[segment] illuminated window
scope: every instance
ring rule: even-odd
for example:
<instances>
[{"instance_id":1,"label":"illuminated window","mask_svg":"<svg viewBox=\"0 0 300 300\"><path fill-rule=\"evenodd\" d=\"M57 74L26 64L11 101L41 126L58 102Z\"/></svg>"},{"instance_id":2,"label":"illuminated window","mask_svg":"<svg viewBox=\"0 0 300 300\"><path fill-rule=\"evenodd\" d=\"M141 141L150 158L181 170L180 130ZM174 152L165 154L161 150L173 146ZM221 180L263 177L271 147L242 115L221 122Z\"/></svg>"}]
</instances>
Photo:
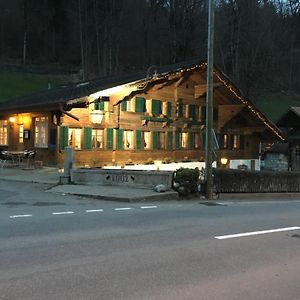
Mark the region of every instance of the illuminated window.
<instances>
[{"instance_id":1,"label":"illuminated window","mask_svg":"<svg viewBox=\"0 0 300 300\"><path fill-rule=\"evenodd\" d=\"M8 136L7 125L7 121L5 120L0 120L0 145L8 145Z\"/></svg>"},{"instance_id":2,"label":"illuminated window","mask_svg":"<svg viewBox=\"0 0 300 300\"><path fill-rule=\"evenodd\" d=\"M189 118L189 105L187 104L183 104L182 106L183 112L182 113L183 117L188 118Z\"/></svg>"},{"instance_id":3,"label":"illuminated window","mask_svg":"<svg viewBox=\"0 0 300 300\"><path fill-rule=\"evenodd\" d=\"M165 149L166 145L165 132L158 132L158 149Z\"/></svg>"},{"instance_id":4,"label":"illuminated window","mask_svg":"<svg viewBox=\"0 0 300 300\"><path fill-rule=\"evenodd\" d=\"M151 113L152 111L152 100L148 99L146 101L146 112Z\"/></svg>"},{"instance_id":5,"label":"illuminated window","mask_svg":"<svg viewBox=\"0 0 300 300\"><path fill-rule=\"evenodd\" d=\"M127 103L126 107L126 111L134 111L134 99L129 99L131 100L126 101L126 105Z\"/></svg>"},{"instance_id":6,"label":"illuminated window","mask_svg":"<svg viewBox=\"0 0 300 300\"><path fill-rule=\"evenodd\" d=\"M82 129L80 128L69 128L68 137L68 145L74 148L75 149L81 149L81 141Z\"/></svg>"},{"instance_id":7,"label":"illuminated window","mask_svg":"<svg viewBox=\"0 0 300 300\"><path fill-rule=\"evenodd\" d=\"M233 141L232 146L233 144L233 149L239 149L240 143L240 136L238 135L233 135Z\"/></svg>"},{"instance_id":8,"label":"illuminated window","mask_svg":"<svg viewBox=\"0 0 300 300\"><path fill-rule=\"evenodd\" d=\"M102 129L93 129L92 132L92 148L96 148L100 149L104 148L104 130Z\"/></svg>"},{"instance_id":9,"label":"illuminated window","mask_svg":"<svg viewBox=\"0 0 300 300\"><path fill-rule=\"evenodd\" d=\"M201 107L199 105L195 105L195 120L199 121L201 118Z\"/></svg>"},{"instance_id":10,"label":"illuminated window","mask_svg":"<svg viewBox=\"0 0 300 300\"><path fill-rule=\"evenodd\" d=\"M223 136L223 148L226 149L228 148L228 136L229 135L225 134Z\"/></svg>"},{"instance_id":11,"label":"illuminated window","mask_svg":"<svg viewBox=\"0 0 300 300\"><path fill-rule=\"evenodd\" d=\"M123 137L124 149L132 149L134 148L133 143L133 131L124 131L123 133Z\"/></svg>"},{"instance_id":12,"label":"illuminated window","mask_svg":"<svg viewBox=\"0 0 300 300\"><path fill-rule=\"evenodd\" d=\"M151 141L150 139L151 135L150 132L145 131L144 133L143 131L143 148L146 149L150 149L150 145Z\"/></svg>"},{"instance_id":13,"label":"illuminated window","mask_svg":"<svg viewBox=\"0 0 300 300\"><path fill-rule=\"evenodd\" d=\"M24 125L20 124L22 125L19 125L19 143L23 143L24 141Z\"/></svg>"},{"instance_id":14,"label":"illuminated window","mask_svg":"<svg viewBox=\"0 0 300 300\"><path fill-rule=\"evenodd\" d=\"M182 132L181 135L181 148L188 148L188 133L186 132Z\"/></svg>"},{"instance_id":15,"label":"illuminated window","mask_svg":"<svg viewBox=\"0 0 300 300\"><path fill-rule=\"evenodd\" d=\"M47 148L48 146L48 118L46 117L36 117L35 120L35 147L43 148Z\"/></svg>"},{"instance_id":16,"label":"illuminated window","mask_svg":"<svg viewBox=\"0 0 300 300\"><path fill-rule=\"evenodd\" d=\"M197 149L201 148L201 137L200 133L195 133L194 136L194 144L195 142L194 146L196 150Z\"/></svg>"}]
</instances>

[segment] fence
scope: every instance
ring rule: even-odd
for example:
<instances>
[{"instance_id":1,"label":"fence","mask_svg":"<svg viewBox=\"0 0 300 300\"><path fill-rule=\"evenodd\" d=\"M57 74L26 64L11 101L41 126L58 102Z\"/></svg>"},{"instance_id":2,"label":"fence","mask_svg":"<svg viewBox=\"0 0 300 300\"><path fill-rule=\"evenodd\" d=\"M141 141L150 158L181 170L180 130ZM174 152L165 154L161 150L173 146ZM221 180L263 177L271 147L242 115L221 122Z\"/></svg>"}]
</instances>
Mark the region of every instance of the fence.
<instances>
[{"instance_id":1,"label":"fence","mask_svg":"<svg viewBox=\"0 0 300 300\"><path fill-rule=\"evenodd\" d=\"M300 172L278 172L256 171L244 171L228 169L214 169L214 180L216 187L217 191L223 193L268 193L275 192L273 193L286 192L300 192Z\"/></svg>"}]
</instances>

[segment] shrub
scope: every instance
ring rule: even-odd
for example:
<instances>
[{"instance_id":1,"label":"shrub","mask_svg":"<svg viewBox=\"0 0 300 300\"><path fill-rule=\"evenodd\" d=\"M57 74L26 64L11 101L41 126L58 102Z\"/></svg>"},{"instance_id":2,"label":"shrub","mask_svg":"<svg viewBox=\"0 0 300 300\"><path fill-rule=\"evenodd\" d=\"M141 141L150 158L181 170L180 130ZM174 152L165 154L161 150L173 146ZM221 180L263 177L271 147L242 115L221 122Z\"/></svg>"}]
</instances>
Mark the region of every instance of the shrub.
<instances>
[{"instance_id":1,"label":"shrub","mask_svg":"<svg viewBox=\"0 0 300 300\"><path fill-rule=\"evenodd\" d=\"M194 193L198 191L199 175L199 169L197 168L193 169L185 168L181 168L177 170L176 170L174 178L174 183L173 185L176 191L180 194L185 194Z\"/></svg>"}]
</instances>

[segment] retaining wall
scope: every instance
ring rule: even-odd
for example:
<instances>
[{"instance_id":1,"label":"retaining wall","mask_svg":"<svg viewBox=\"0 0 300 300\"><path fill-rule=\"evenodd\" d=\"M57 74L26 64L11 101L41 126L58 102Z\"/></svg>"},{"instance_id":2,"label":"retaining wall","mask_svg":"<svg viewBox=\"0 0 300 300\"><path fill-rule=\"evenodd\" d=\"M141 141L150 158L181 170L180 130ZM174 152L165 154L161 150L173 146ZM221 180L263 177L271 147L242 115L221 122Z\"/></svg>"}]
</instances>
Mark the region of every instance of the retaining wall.
<instances>
[{"instance_id":1,"label":"retaining wall","mask_svg":"<svg viewBox=\"0 0 300 300\"><path fill-rule=\"evenodd\" d=\"M173 172L167 171L142 171L138 170L116 169L99 169L80 168L76 169L71 169L71 181L76 184L93 185L112 185L127 186L136 187L134 186L143 187L148 187L152 188L158 184L164 184L167 188L171 189L172 185Z\"/></svg>"}]
</instances>

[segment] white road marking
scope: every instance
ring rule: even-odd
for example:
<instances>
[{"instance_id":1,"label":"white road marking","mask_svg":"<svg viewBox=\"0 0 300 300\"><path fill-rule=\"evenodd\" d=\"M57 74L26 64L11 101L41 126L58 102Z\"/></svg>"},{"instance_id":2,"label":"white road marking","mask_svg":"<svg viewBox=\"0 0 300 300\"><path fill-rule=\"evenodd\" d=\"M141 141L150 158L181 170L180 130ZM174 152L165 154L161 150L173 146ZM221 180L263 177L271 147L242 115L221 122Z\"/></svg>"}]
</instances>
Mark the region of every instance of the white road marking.
<instances>
[{"instance_id":1,"label":"white road marking","mask_svg":"<svg viewBox=\"0 0 300 300\"><path fill-rule=\"evenodd\" d=\"M292 227L290 227L274 229L259 231L250 232L235 234L219 236L215 236L216 239L220 239L220 240L224 239L228 239L233 238L250 236L266 234L271 233L288 231L299 230L300 228L300 227L296 226Z\"/></svg>"},{"instance_id":2,"label":"white road marking","mask_svg":"<svg viewBox=\"0 0 300 300\"><path fill-rule=\"evenodd\" d=\"M127 207L123 207L125 208L116 208L113 210L118 211L126 210L130 210L133 208Z\"/></svg>"},{"instance_id":3,"label":"white road marking","mask_svg":"<svg viewBox=\"0 0 300 300\"><path fill-rule=\"evenodd\" d=\"M22 215L13 215L9 217L12 218L17 218L28 217L32 217L32 215L30 214L24 214Z\"/></svg>"},{"instance_id":4,"label":"white road marking","mask_svg":"<svg viewBox=\"0 0 300 300\"><path fill-rule=\"evenodd\" d=\"M142 206L139 208L144 209L148 209L157 208L157 206Z\"/></svg>"},{"instance_id":5,"label":"white road marking","mask_svg":"<svg viewBox=\"0 0 300 300\"><path fill-rule=\"evenodd\" d=\"M86 210L86 213L101 212L103 212L103 209L93 209L89 210Z\"/></svg>"},{"instance_id":6,"label":"white road marking","mask_svg":"<svg viewBox=\"0 0 300 300\"><path fill-rule=\"evenodd\" d=\"M54 212L51 214L56 215L61 215L68 214L72 214L75 212L71 211L64 211L62 212Z\"/></svg>"}]
</instances>

